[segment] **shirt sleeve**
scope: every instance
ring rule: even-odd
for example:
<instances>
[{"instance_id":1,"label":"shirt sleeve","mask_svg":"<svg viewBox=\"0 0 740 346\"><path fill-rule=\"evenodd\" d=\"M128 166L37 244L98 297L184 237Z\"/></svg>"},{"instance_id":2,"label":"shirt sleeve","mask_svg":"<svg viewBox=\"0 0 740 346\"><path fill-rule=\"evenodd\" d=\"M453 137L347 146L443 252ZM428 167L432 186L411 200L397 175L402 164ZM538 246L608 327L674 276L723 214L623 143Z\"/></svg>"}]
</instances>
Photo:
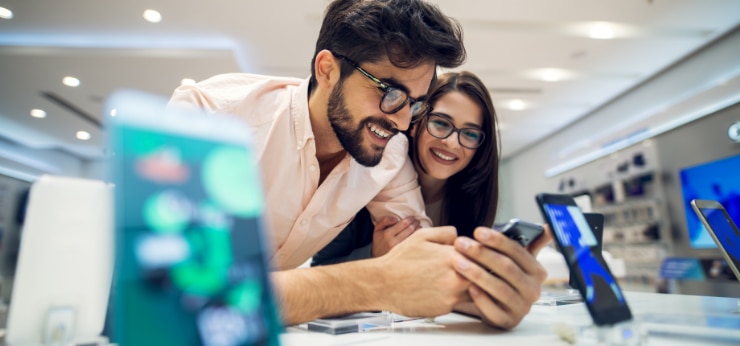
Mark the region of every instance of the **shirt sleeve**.
<instances>
[{"instance_id":1,"label":"shirt sleeve","mask_svg":"<svg viewBox=\"0 0 740 346\"><path fill-rule=\"evenodd\" d=\"M367 208L372 216L373 222L376 223L383 217L389 215L394 215L400 218L410 216L414 216L420 221L421 227L432 227L432 222L425 212L425 207L418 182L416 172L411 161L404 155L404 162L397 174L368 204Z\"/></svg>"},{"instance_id":2,"label":"shirt sleeve","mask_svg":"<svg viewBox=\"0 0 740 346\"><path fill-rule=\"evenodd\" d=\"M229 113L231 105L229 101L217 93L207 89L200 85L186 85L176 88L168 103L168 108L191 109L201 109L211 113L216 112Z\"/></svg>"}]
</instances>

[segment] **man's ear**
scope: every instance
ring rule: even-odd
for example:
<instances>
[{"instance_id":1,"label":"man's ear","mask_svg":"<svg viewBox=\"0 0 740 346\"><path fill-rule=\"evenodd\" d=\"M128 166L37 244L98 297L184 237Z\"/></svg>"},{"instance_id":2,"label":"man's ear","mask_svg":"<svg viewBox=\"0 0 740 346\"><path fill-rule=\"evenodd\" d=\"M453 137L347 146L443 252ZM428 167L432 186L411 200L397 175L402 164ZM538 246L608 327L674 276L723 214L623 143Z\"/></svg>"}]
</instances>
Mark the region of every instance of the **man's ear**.
<instances>
[{"instance_id":1,"label":"man's ear","mask_svg":"<svg viewBox=\"0 0 740 346\"><path fill-rule=\"evenodd\" d=\"M329 50L322 50L316 56L314 69L315 71L315 76L319 87L332 89L339 80L340 78L340 64L339 59L334 56Z\"/></svg>"}]
</instances>

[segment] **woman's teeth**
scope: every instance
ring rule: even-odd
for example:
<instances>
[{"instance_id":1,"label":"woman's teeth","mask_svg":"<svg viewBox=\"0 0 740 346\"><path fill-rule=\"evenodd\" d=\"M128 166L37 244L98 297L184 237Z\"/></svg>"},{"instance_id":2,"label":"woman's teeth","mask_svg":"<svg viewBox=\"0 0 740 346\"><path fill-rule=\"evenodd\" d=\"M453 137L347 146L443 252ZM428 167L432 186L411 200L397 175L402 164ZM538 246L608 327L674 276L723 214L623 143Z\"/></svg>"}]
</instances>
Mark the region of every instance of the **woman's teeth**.
<instances>
[{"instance_id":1,"label":"woman's teeth","mask_svg":"<svg viewBox=\"0 0 740 346\"><path fill-rule=\"evenodd\" d=\"M434 150L432 150L432 153L436 156L442 159L447 161L451 161L455 159L454 157L447 156L438 152Z\"/></svg>"}]
</instances>

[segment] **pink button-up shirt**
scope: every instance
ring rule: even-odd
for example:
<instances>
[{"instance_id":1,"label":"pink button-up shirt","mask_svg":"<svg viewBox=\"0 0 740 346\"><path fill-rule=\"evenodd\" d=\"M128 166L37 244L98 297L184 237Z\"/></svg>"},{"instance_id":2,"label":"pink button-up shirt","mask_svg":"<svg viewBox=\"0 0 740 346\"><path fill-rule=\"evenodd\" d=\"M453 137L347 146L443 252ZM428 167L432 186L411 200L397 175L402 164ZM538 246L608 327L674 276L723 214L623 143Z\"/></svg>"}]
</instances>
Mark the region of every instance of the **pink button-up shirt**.
<instances>
[{"instance_id":1,"label":"pink button-up shirt","mask_svg":"<svg viewBox=\"0 0 740 346\"><path fill-rule=\"evenodd\" d=\"M432 225L424 212L424 205L413 166L407 158L407 138L399 134L390 140L378 165L371 168L360 165L348 155L341 161L319 186L319 165L316 155L315 141L310 122L308 104L308 80L243 74L226 74L213 77L196 85L178 87L170 101L171 106L199 107L208 111L236 115L251 127L252 147L261 168L265 195L265 220L274 250L271 254L273 267L279 270L294 268L302 264L332 240L354 217L361 208L367 206L376 221L386 215L406 216L413 215L422 220L423 227Z\"/></svg>"}]
</instances>

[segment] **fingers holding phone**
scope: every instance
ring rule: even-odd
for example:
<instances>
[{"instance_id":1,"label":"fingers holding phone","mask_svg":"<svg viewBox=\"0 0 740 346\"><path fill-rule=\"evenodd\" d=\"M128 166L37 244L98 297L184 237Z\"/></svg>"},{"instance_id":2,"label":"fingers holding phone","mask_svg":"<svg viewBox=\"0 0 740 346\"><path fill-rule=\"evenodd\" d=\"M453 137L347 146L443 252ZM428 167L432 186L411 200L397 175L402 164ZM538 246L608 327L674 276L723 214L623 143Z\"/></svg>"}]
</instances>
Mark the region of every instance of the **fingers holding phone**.
<instances>
[{"instance_id":1,"label":"fingers holding phone","mask_svg":"<svg viewBox=\"0 0 740 346\"><path fill-rule=\"evenodd\" d=\"M455 266L459 273L475 285L469 289L470 295L487 323L503 328L514 328L529 311L533 303L539 298L540 288L546 277L546 271L536 260L534 256L517 241L509 238L504 234L485 227L478 227L474 233L475 240L460 236L455 243L456 249L471 260L470 264ZM533 247L542 246L540 242L535 242Z\"/></svg>"},{"instance_id":2,"label":"fingers holding phone","mask_svg":"<svg viewBox=\"0 0 740 346\"><path fill-rule=\"evenodd\" d=\"M471 282L458 274L454 268L455 264L461 261L467 261L452 245L455 240L456 232L454 227L446 226L420 229L392 249L387 255L373 260L379 263L384 272L385 280L393 283L393 289L383 293L385 299L392 304L384 308L407 316L418 316L425 317L436 316L450 312L454 306L469 299L466 295Z\"/></svg>"}]
</instances>

